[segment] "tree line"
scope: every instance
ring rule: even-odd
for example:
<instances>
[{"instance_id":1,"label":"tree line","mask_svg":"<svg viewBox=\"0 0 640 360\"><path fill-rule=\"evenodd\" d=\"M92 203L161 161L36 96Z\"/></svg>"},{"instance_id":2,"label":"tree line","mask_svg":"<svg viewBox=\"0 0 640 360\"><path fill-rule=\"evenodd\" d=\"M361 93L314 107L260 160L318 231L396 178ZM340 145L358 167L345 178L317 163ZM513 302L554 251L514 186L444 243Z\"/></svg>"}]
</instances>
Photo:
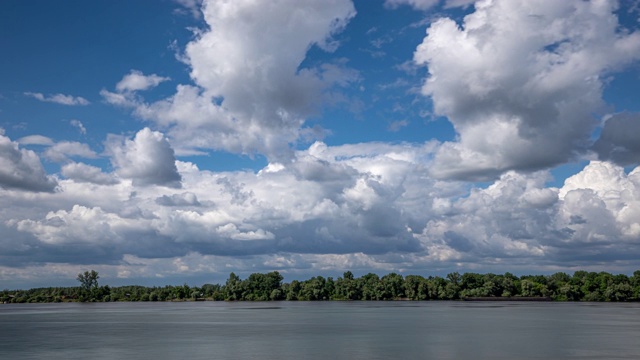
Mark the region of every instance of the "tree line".
<instances>
[{"instance_id":1,"label":"tree line","mask_svg":"<svg viewBox=\"0 0 640 360\"><path fill-rule=\"evenodd\" d=\"M560 301L640 301L640 270L634 272L633 277L622 274L615 275L605 272L577 271L572 275L561 272L550 275L527 275L518 277L508 272L504 274L450 273L446 277L411 275L403 276L392 272L381 277L371 273L356 278L350 270L337 278L316 276L304 281L293 280L289 283L283 282L283 276L277 271L266 273L254 273L243 279L232 272L224 284L205 284L201 286L166 286L162 287L128 286L111 287L98 285L99 274L93 270L78 274L77 280L81 283L76 287L61 287L35 288L27 290L3 290L0 294L0 303L80 302L145 301L265 301L380 300L459 300L467 298L483 297L504 298L537 297Z\"/></svg>"}]
</instances>

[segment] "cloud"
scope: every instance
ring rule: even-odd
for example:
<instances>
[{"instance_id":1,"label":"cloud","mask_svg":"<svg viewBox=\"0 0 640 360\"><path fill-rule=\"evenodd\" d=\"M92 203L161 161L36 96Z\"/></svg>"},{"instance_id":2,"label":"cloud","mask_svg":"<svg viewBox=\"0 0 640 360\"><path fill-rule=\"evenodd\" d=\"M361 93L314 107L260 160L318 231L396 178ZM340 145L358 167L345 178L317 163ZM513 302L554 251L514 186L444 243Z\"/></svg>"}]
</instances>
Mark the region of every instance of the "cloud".
<instances>
[{"instance_id":1,"label":"cloud","mask_svg":"<svg viewBox=\"0 0 640 360\"><path fill-rule=\"evenodd\" d=\"M430 9L438 5L443 2L440 0L385 0L385 6L394 9L400 6L404 5L408 5L417 10L425 11ZM466 7L476 2L476 0L446 0L444 6L445 8Z\"/></svg>"},{"instance_id":2,"label":"cloud","mask_svg":"<svg viewBox=\"0 0 640 360\"><path fill-rule=\"evenodd\" d=\"M608 162L593 162L567 181L562 188L547 187L550 176L547 172L521 173L509 171L484 189L459 182L435 180L429 176L429 163L439 143L405 144L368 143L332 146L319 142L295 153L294 162L272 163L257 173L246 171L217 173L198 169L196 165L167 158L163 163L173 163L181 179L181 189L166 186L137 158L161 153L169 147L162 134L145 129L131 139L111 138L107 146L113 159L115 174L105 174L95 167L79 163L65 164L60 172L68 179L59 181L60 192L24 197L0 192L1 201L13 211L0 210L0 223L15 239L2 246L15 250L17 238L28 246L0 257L0 266L15 262L15 256L28 256L36 263L84 263L89 256L93 264L113 264L121 271L143 271L123 259L136 259L168 276L173 270L173 260L191 268L184 257L193 257L196 264L207 258L233 264L233 268L257 271L252 265L259 261L292 273L337 271L345 267L367 271L411 271L415 269L459 269L490 268L500 271L577 268L600 262L620 267L640 255L640 167L626 174L623 168ZM87 249L89 255L71 252L68 247Z\"/></svg>"},{"instance_id":3,"label":"cloud","mask_svg":"<svg viewBox=\"0 0 640 360\"><path fill-rule=\"evenodd\" d=\"M593 161L581 172L567 179L559 193L565 204L557 221L571 229L574 240L595 246L606 246L616 243L620 247L615 251L621 251L633 244L637 244L640 239L640 223L637 218L640 214L640 167L636 168L627 175L621 167L605 162ZM637 248L631 251L637 252Z\"/></svg>"},{"instance_id":4,"label":"cloud","mask_svg":"<svg viewBox=\"0 0 640 360\"><path fill-rule=\"evenodd\" d=\"M419 193L427 192L429 187L414 172L416 168L413 163L425 149L408 146L387 146L382 144L332 148L317 142L309 150L297 152L295 161L287 166L280 164L272 164L257 174L242 172L218 174L194 170L182 171L184 187L192 191L202 205L197 209L181 210L176 209L161 231L163 235L185 244L192 244L192 249L204 254L231 255L264 254L283 252L304 254L315 253L340 253L363 252L369 254L415 251L420 248L408 229L409 224L419 229L426 213L400 210L412 208L413 198L404 199L405 189ZM403 206L397 205L401 197Z\"/></svg>"},{"instance_id":5,"label":"cloud","mask_svg":"<svg viewBox=\"0 0 640 360\"><path fill-rule=\"evenodd\" d=\"M468 7L466 6L476 3L477 0L446 0L445 3L445 8Z\"/></svg>"},{"instance_id":6,"label":"cloud","mask_svg":"<svg viewBox=\"0 0 640 360\"><path fill-rule=\"evenodd\" d=\"M133 94L129 93L116 93L101 89L100 94L107 103L118 106L125 107L134 107L138 104Z\"/></svg>"},{"instance_id":7,"label":"cloud","mask_svg":"<svg viewBox=\"0 0 640 360\"><path fill-rule=\"evenodd\" d=\"M441 0L385 0L385 6L392 8L396 8L402 5L408 5L416 9L421 10L427 10L437 5Z\"/></svg>"},{"instance_id":8,"label":"cloud","mask_svg":"<svg viewBox=\"0 0 640 360\"><path fill-rule=\"evenodd\" d=\"M45 243L54 245L79 243L112 243L119 240L117 235L112 229L112 225L121 220L111 214L106 214L99 208L87 208L76 204L70 211L61 210L48 213L45 218L41 221L24 220L17 222L16 227L18 230L32 233Z\"/></svg>"},{"instance_id":9,"label":"cloud","mask_svg":"<svg viewBox=\"0 0 640 360\"><path fill-rule=\"evenodd\" d=\"M403 127L405 127L409 125L409 122L406 120L397 120L399 121L394 121L390 123L387 129L392 132L396 132L400 131Z\"/></svg>"},{"instance_id":10,"label":"cloud","mask_svg":"<svg viewBox=\"0 0 640 360\"><path fill-rule=\"evenodd\" d=\"M86 135L86 129L81 121L76 119L72 119L69 123L73 126L76 127L81 134Z\"/></svg>"},{"instance_id":11,"label":"cloud","mask_svg":"<svg viewBox=\"0 0 640 360\"><path fill-rule=\"evenodd\" d=\"M40 160L36 153L30 150L20 149L18 143L12 141L0 131L0 188L23 190L39 192L52 192L58 184L53 178L48 177L43 168Z\"/></svg>"},{"instance_id":12,"label":"cloud","mask_svg":"<svg viewBox=\"0 0 640 360\"><path fill-rule=\"evenodd\" d=\"M61 172L68 179L60 181L60 191L51 197L37 198L4 198L3 203L15 210L11 212L0 211L0 224L5 223L24 237L32 235L33 248L48 249L33 261L77 263L88 260L80 255L59 257L59 253L70 246L91 247L91 261L111 263L128 255L140 257L178 257L190 253L220 256L238 255L271 257L282 253L297 254L348 253L379 254L417 251L421 248L407 227L411 226L419 230L428 215L419 204L427 200L414 198L413 194L448 193L424 180L426 168L415 165L431 147L418 147L407 145L366 144L343 147L329 147L317 142L309 149L296 153L296 161L286 166L273 164L259 173L241 171L220 173L199 170L192 163L176 162L186 191L153 184L136 184L136 180L116 182L97 168L83 164L73 163L64 165ZM152 137L155 142L163 138L152 132L140 132L132 142L139 146L141 138ZM115 142L130 152L133 144ZM124 177L121 166L114 163L117 173ZM104 259L96 255L100 253L108 254Z\"/></svg>"},{"instance_id":13,"label":"cloud","mask_svg":"<svg viewBox=\"0 0 640 360\"><path fill-rule=\"evenodd\" d=\"M339 44L331 36L342 30L355 14L354 4L347 0L333 0L321 2L284 0L261 2L244 0L231 2L210 0L203 3L204 18L208 28L201 31L195 39L187 45L184 55L191 67L191 77L197 86L179 85L172 97L149 104L120 90L116 93L105 91L101 93L108 103L131 108L141 118L153 121L164 129L180 149L212 149L252 155L260 153L274 160L291 159L292 153L291 147L305 134L310 132L304 129L305 119L318 111L324 94L332 88L346 86L358 78L357 73L340 61L309 67L301 67L310 47L317 46L326 51L334 51Z\"/></svg>"},{"instance_id":14,"label":"cloud","mask_svg":"<svg viewBox=\"0 0 640 360\"><path fill-rule=\"evenodd\" d=\"M121 81L116 84L116 90L121 93L140 91L148 90L157 86L162 82L170 80L168 77L162 77L155 74L145 75L141 72L137 70L131 70L129 74L125 75Z\"/></svg>"},{"instance_id":15,"label":"cloud","mask_svg":"<svg viewBox=\"0 0 640 360\"><path fill-rule=\"evenodd\" d=\"M57 94L46 96L41 93L25 92L24 95L35 98L40 101L47 102L51 102L63 105L72 106L82 106L90 104L89 101L81 97L76 97L69 95Z\"/></svg>"},{"instance_id":16,"label":"cloud","mask_svg":"<svg viewBox=\"0 0 640 360\"><path fill-rule=\"evenodd\" d=\"M166 195L159 197L155 200L157 204L165 206L201 206L195 194L189 192L185 192L187 193L175 194L170 196Z\"/></svg>"},{"instance_id":17,"label":"cloud","mask_svg":"<svg viewBox=\"0 0 640 360\"><path fill-rule=\"evenodd\" d=\"M183 13L187 12L191 14L195 19L200 19L202 16L201 8L202 0L173 0L178 4L183 7L175 10L178 13Z\"/></svg>"},{"instance_id":18,"label":"cloud","mask_svg":"<svg viewBox=\"0 0 640 360\"><path fill-rule=\"evenodd\" d=\"M621 165L625 165L636 164L640 162L640 141L638 141L638 134L640 134L640 113L621 113L614 115L607 119L602 130L599 138L593 146L593 150L597 153L600 159L613 161Z\"/></svg>"},{"instance_id":19,"label":"cloud","mask_svg":"<svg viewBox=\"0 0 640 360\"><path fill-rule=\"evenodd\" d=\"M465 17L461 25L446 17L431 24L423 41L414 53L414 62L428 67L429 74L421 93L432 98L435 114L448 117L458 134L458 141L444 143L436 155L431 171L435 177L474 180L491 179L510 169L532 171L560 164L587 150L590 144L589 137L596 124L593 114L604 109L602 94L605 76L640 58L640 33L619 32L614 2L590 1L526 1L499 0L475 3L475 12Z\"/></svg>"},{"instance_id":20,"label":"cloud","mask_svg":"<svg viewBox=\"0 0 640 360\"><path fill-rule=\"evenodd\" d=\"M62 141L54 144L44 151L43 156L49 160L56 162L68 162L70 157L78 157L92 159L97 158L97 154L92 150L91 150L87 144L76 142Z\"/></svg>"},{"instance_id":21,"label":"cloud","mask_svg":"<svg viewBox=\"0 0 640 360\"><path fill-rule=\"evenodd\" d=\"M79 157L93 159L97 158L97 154L92 150L91 150L87 144L76 142L63 141L56 143L51 139L47 137L39 135L30 135L18 139L17 142L22 145L40 145L49 147L44 151L43 156L48 160L56 162L68 162L70 157Z\"/></svg>"},{"instance_id":22,"label":"cloud","mask_svg":"<svg viewBox=\"0 0 640 360\"><path fill-rule=\"evenodd\" d=\"M72 162L61 166L61 174L65 177L73 180L77 182L84 182L102 185L113 185L119 183L119 180L112 175L103 173L100 168L81 163Z\"/></svg>"},{"instance_id":23,"label":"cloud","mask_svg":"<svg viewBox=\"0 0 640 360\"><path fill-rule=\"evenodd\" d=\"M621 262L640 256L640 224L637 219L640 212L640 167L626 175L621 167L605 162L592 162L579 173L567 179L564 186L560 189L544 187L548 175L545 171L530 174L506 173L485 189L472 189L469 195L454 201L450 199L436 202L441 215L430 219L421 237L424 246L429 249L429 258L451 263L486 264L497 262L519 263L526 267L563 266L576 268L594 263Z\"/></svg>"},{"instance_id":24,"label":"cloud","mask_svg":"<svg viewBox=\"0 0 640 360\"><path fill-rule=\"evenodd\" d=\"M42 145L49 146L54 144L53 140L47 137L40 135L30 135L21 138L17 140L18 143L22 145Z\"/></svg>"},{"instance_id":25,"label":"cloud","mask_svg":"<svg viewBox=\"0 0 640 360\"><path fill-rule=\"evenodd\" d=\"M113 135L108 138L106 143L107 153L111 155L111 161L119 176L133 180L135 184L143 185L160 185L172 187L180 187L181 176L177 171L174 152L164 134L145 128L138 132L132 140Z\"/></svg>"}]
</instances>

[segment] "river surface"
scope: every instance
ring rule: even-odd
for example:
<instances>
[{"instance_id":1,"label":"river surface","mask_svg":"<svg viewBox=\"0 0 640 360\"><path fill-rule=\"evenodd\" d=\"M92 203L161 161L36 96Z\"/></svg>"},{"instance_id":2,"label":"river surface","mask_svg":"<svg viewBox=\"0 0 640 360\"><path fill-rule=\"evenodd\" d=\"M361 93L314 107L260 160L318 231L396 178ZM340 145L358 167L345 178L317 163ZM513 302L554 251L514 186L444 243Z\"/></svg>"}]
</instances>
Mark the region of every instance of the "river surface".
<instances>
[{"instance_id":1,"label":"river surface","mask_svg":"<svg viewBox=\"0 0 640 360\"><path fill-rule=\"evenodd\" d=\"M385 302L186 302L182 303L116 303L12 304L0 305L0 359L323 359L640 359L640 303L622 304L585 303Z\"/></svg>"}]
</instances>

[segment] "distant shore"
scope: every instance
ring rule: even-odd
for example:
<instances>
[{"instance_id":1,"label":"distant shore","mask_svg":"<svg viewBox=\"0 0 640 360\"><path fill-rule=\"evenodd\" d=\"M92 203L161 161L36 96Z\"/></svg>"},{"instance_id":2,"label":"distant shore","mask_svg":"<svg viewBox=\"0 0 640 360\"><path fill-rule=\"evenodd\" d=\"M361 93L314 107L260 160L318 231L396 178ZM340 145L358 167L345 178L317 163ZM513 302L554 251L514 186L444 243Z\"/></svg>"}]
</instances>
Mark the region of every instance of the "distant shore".
<instances>
[{"instance_id":1,"label":"distant shore","mask_svg":"<svg viewBox=\"0 0 640 360\"><path fill-rule=\"evenodd\" d=\"M552 297L520 297L514 296L516 297L466 297L461 300L468 301L519 301L538 302L553 301Z\"/></svg>"},{"instance_id":2,"label":"distant shore","mask_svg":"<svg viewBox=\"0 0 640 360\"><path fill-rule=\"evenodd\" d=\"M135 285L115 287L97 285L100 275L92 270L78 275L79 287L54 287L23 290L4 290L0 292L0 303L102 302L213 301L411 301L438 300L463 301L536 301L635 302L640 300L640 271L635 271L632 276L602 272L577 271L572 275L560 272L550 275L530 275L516 276L508 272L504 274L451 273L443 277L438 276L404 275L392 273L381 276L371 273L356 277L348 270L339 278L316 276L303 281L295 280L287 283L279 272L253 273L244 279L232 272L225 284L205 284L201 286L174 285L148 287Z\"/></svg>"}]
</instances>

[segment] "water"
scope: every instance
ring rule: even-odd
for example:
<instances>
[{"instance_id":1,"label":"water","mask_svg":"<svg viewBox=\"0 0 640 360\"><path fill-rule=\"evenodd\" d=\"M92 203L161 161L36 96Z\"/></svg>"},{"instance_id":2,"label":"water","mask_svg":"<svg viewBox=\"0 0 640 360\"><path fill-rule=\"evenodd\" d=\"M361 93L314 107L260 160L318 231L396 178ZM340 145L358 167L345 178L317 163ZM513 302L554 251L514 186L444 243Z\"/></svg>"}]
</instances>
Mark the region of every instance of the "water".
<instances>
[{"instance_id":1,"label":"water","mask_svg":"<svg viewBox=\"0 0 640 360\"><path fill-rule=\"evenodd\" d=\"M0 359L321 359L568 359L640 359L640 304L538 303L400 302L277 302L251 303L189 302L179 303L22 304L0 305Z\"/></svg>"}]
</instances>

